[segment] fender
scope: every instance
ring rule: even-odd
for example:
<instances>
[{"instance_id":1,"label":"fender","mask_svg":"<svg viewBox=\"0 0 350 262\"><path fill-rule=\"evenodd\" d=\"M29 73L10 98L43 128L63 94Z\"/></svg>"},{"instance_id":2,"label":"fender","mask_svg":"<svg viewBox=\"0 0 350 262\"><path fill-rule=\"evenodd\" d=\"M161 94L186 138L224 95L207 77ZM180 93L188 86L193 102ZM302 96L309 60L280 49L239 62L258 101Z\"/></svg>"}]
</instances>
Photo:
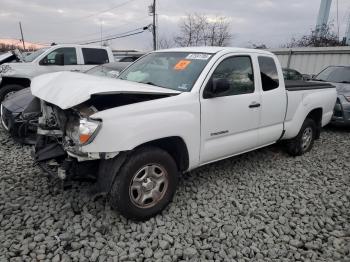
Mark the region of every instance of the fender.
<instances>
[{"instance_id":1,"label":"fender","mask_svg":"<svg viewBox=\"0 0 350 262\"><path fill-rule=\"evenodd\" d=\"M288 99L289 105L286 119L285 124L285 133L282 139L290 139L295 137L299 132L304 121L311 111L318 108L322 108L322 121L321 125L322 127L329 122L331 118L333 113L333 109L336 99L336 94L333 89L327 91L323 90L319 92L311 91L296 91L288 92ZM330 100L329 97L334 97L334 99ZM300 100L302 101L300 104Z\"/></svg>"},{"instance_id":2,"label":"fender","mask_svg":"<svg viewBox=\"0 0 350 262\"><path fill-rule=\"evenodd\" d=\"M199 164L200 140L199 132L200 128L200 109L199 102L195 95L188 93L176 96L133 104L121 107L114 108L99 112L90 117L102 120L102 127L92 143L82 147L81 150L86 153L104 153L129 151L141 145L151 141L169 137L180 137L185 142L189 156L189 168Z\"/></svg>"}]
</instances>

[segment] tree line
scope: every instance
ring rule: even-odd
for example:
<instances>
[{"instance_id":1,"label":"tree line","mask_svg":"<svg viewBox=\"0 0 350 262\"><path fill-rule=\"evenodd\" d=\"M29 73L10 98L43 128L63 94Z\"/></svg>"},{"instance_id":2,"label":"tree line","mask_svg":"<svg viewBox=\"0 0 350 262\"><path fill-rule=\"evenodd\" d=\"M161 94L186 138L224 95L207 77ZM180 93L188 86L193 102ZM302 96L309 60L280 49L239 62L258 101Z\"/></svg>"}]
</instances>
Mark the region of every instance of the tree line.
<instances>
[{"instance_id":1,"label":"tree line","mask_svg":"<svg viewBox=\"0 0 350 262\"><path fill-rule=\"evenodd\" d=\"M177 46L181 47L192 46L225 46L232 45L233 34L231 32L231 23L229 18L224 16L217 16L213 18L202 14L189 14L180 21L179 26L179 33L171 39L163 38L161 37L158 42L158 47L161 49L173 47ZM290 48L297 47L321 47L344 46L345 45L345 39L340 39L334 29L334 25L330 23L324 27L313 30L310 30L310 32L299 37L293 37L285 43L280 45L280 47ZM250 48L265 49L269 48L265 43L250 43Z\"/></svg>"}]
</instances>

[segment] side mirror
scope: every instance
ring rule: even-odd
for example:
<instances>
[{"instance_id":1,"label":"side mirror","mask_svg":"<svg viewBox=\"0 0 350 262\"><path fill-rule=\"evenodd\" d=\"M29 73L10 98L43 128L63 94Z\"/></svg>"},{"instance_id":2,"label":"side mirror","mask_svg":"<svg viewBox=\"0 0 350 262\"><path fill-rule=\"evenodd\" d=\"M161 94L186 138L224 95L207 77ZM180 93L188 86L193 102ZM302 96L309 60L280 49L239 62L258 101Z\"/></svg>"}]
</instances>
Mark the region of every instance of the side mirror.
<instances>
[{"instance_id":1,"label":"side mirror","mask_svg":"<svg viewBox=\"0 0 350 262\"><path fill-rule=\"evenodd\" d=\"M209 81L204 94L204 98L212 98L220 95L220 94L225 92L229 90L230 88L230 84L228 80L224 78L214 78Z\"/></svg>"},{"instance_id":2,"label":"side mirror","mask_svg":"<svg viewBox=\"0 0 350 262\"><path fill-rule=\"evenodd\" d=\"M313 78L312 75L307 74L303 74L302 76L302 80L307 81L309 81Z\"/></svg>"},{"instance_id":3,"label":"side mirror","mask_svg":"<svg viewBox=\"0 0 350 262\"><path fill-rule=\"evenodd\" d=\"M55 56L55 61L54 65L58 65L63 66L64 64L64 54L57 53Z\"/></svg>"},{"instance_id":4,"label":"side mirror","mask_svg":"<svg viewBox=\"0 0 350 262\"><path fill-rule=\"evenodd\" d=\"M224 92L228 91L230 89L230 85L227 79L223 78L217 78L212 80L212 85L211 92L215 95L217 95Z\"/></svg>"}]
</instances>

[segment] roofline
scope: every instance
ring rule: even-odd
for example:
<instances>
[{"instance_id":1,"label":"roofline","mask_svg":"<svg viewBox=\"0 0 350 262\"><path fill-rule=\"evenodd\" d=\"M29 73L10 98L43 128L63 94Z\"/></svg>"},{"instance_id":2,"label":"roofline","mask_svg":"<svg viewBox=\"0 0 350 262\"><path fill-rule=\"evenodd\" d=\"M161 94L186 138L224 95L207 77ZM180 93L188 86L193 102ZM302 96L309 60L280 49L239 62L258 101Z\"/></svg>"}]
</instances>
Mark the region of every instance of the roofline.
<instances>
[{"instance_id":1,"label":"roofline","mask_svg":"<svg viewBox=\"0 0 350 262\"><path fill-rule=\"evenodd\" d=\"M56 45L45 46L51 48L51 47L60 46L70 46L81 47L96 48L105 49L110 48L106 46L92 45L76 44L54 44Z\"/></svg>"},{"instance_id":2,"label":"roofline","mask_svg":"<svg viewBox=\"0 0 350 262\"><path fill-rule=\"evenodd\" d=\"M208 46L210 47L183 47L167 49L156 50L150 52L193 52L215 54L226 51L239 52L253 53L269 55L274 54L268 50L256 49L247 48L233 47L214 47Z\"/></svg>"}]
</instances>

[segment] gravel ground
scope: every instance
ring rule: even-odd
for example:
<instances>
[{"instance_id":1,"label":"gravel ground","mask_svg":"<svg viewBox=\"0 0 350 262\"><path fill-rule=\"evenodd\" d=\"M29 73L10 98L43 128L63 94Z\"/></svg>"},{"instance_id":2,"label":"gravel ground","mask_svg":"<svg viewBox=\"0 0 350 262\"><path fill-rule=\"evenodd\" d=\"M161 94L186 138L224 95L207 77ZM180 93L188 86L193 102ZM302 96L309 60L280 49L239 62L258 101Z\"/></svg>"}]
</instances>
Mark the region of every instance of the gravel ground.
<instances>
[{"instance_id":1,"label":"gravel ground","mask_svg":"<svg viewBox=\"0 0 350 262\"><path fill-rule=\"evenodd\" d=\"M75 182L72 189L62 191L59 185L52 185L32 163L29 147L24 147L13 142L4 131L0 131L0 261L169 261L189 260L244 261L350 261L350 130L327 128L311 152L302 157L292 158L285 154L279 146L274 146L204 167L184 176L181 180L174 202L160 215L144 223L136 223L125 219L106 205L104 199L93 200L86 194L87 184Z\"/></svg>"}]
</instances>

